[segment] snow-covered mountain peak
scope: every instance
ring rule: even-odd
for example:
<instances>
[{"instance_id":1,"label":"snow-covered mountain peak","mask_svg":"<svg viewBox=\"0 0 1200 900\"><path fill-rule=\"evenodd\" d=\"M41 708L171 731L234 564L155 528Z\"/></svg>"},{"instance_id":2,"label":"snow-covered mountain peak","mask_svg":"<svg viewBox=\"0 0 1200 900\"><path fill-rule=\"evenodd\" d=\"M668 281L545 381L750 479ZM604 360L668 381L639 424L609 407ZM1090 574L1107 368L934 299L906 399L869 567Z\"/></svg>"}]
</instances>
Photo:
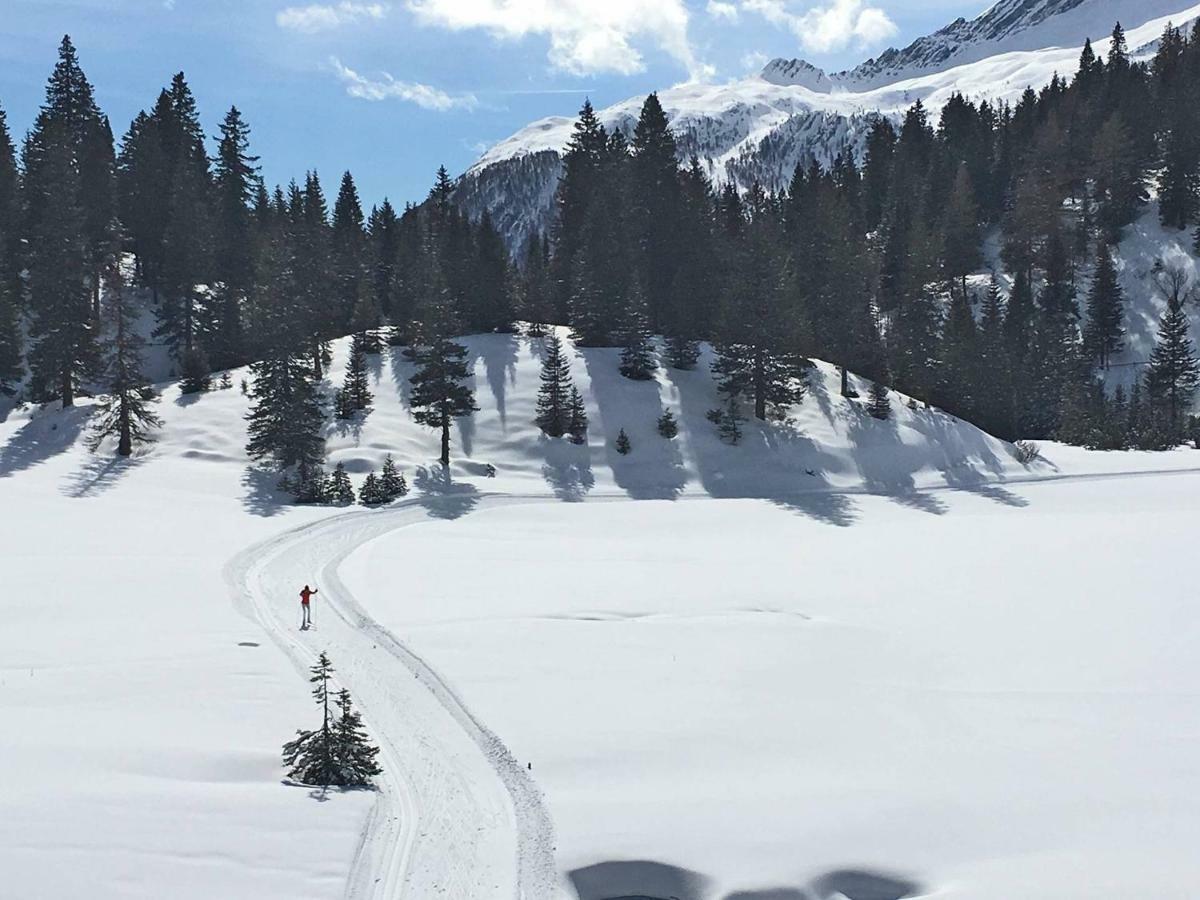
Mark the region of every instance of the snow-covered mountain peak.
<instances>
[{"instance_id":1,"label":"snow-covered mountain peak","mask_svg":"<svg viewBox=\"0 0 1200 900\"><path fill-rule=\"evenodd\" d=\"M761 78L770 83L784 86L797 85L819 93L826 93L832 90L833 83L825 71L802 59L775 58L764 67L760 74Z\"/></svg>"}]
</instances>

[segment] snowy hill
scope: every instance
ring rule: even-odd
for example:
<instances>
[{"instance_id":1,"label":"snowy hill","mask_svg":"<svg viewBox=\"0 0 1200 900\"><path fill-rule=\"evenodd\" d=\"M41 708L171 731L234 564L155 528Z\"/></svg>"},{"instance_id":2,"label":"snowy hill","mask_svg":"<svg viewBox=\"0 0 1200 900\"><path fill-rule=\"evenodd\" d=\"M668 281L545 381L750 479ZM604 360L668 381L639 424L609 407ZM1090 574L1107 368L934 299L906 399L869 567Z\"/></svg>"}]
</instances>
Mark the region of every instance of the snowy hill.
<instances>
[{"instance_id":1,"label":"snowy hill","mask_svg":"<svg viewBox=\"0 0 1200 900\"><path fill-rule=\"evenodd\" d=\"M1196 452L1102 454L1046 445L1046 463L1023 467L1003 442L936 410L910 409L893 394L893 420L880 423L837 394L835 370L818 363L808 396L785 422L747 426L742 446L721 444L703 415L717 400L708 372L663 372L646 384L619 377L615 350L580 350L571 365L592 419L587 447L544 438L533 425L540 342L494 334L467 338L479 412L456 427L450 480L435 467L436 435L413 422L406 405L409 365L397 352L372 358L375 408L363 421L327 426L330 462L344 462L356 484L391 451L414 488L408 501L390 509L349 512L288 506L244 455L246 399L236 386L191 397L164 385L158 443L126 462L82 448L90 408L0 411L0 503L6 514L0 681L7 709L0 750L9 779L0 836L5 893L41 898L409 898L496 899L518 882L529 900L647 894L716 900L737 891L804 882L822 899L851 885L967 885L953 897L1061 897L1094 864L1108 885L1178 888L1192 853L1163 838L1116 855L1111 846L1191 814L1132 776L1186 771L1166 737L1195 725L1171 700L1194 659L1171 590L1140 579L1136 617L1121 604L1138 570L1101 568L1051 603L1044 568L1105 538L1141 562L1178 551L1162 534L1185 536L1192 476L1121 478L1122 473L1191 469ZM327 648L384 753L380 792L325 795L280 784L279 743L313 719L303 675L313 653ZM1100 779L1122 803L1122 828L1095 834L1073 827ZM1039 547L1026 580L983 592L995 547ZM1055 859L958 819L964 805L1045 847L1048 832L1071 834ZM1072 739L1103 752L1085 772L1038 763L1040 748ZM903 821L923 820L962 839L913 842L878 812L880 799ZM307 580L319 584L314 632L297 634L295 590ZM1030 788L1053 801L1008 821L996 803ZM1163 709L1154 759L1141 741L1150 697ZM680 437L668 443L653 428L664 407L679 415ZM1055 653L1056 641L1093 648L1087 659ZM899 580L868 584L868 557ZM617 455L611 440L624 427L634 451ZM1195 784L1174 779L1169 796L1187 799ZM348 345L340 341L331 378L340 380ZM952 546L958 563L934 562L934 549Z\"/></svg>"},{"instance_id":2,"label":"snowy hill","mask_svg":"<svg viewBox=\"0 0 1200 900\"><path fill-rule=\"evenodd\" d=\"M1004 0L971 22L956 23L899 51L890 51L848 72L829 75L801 60L773 60L761 73L724 84L683 84L658 92L677 139L682 160L695 154L717 184L731 182L743 188L757 181L772 191L784 188L798 163L816 160L826 165L844 148L859 154L872 121L880 115L896 118L920 99L935 116L952 93L961 92L975 99L1015 100L1026 87L1046 84L1056 72L1067 76L1076 70L1080 46L1090 36L1098 53L1105 54L1113 24L1122 21L1133 56L1149 56L1167 22L1183 25L1200 16L1200 6L1183 0L1040 0ZM553 195L561 167L560 152L569 140L574 120L571 116L552 116L533 123L488 150L460 179L457 197L474 216L488 210L511 245L517 248L531 234L549 228ZM605 127L631 133L644 98L639 95L598 112Z\"/></svg>"}]
</instances>

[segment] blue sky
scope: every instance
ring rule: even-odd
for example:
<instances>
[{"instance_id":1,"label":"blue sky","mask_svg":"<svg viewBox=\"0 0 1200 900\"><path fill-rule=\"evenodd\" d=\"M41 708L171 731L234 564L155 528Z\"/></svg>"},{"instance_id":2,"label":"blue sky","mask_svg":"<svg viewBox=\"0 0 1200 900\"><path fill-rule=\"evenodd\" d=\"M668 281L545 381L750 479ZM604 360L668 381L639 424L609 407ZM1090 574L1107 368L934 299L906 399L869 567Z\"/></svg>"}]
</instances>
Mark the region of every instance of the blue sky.
<instances>
[{"instance_id":1,"label":"blue sky","mask_svg":"<svg viewBox=\"0 0 1200 900\"><path fill-rule=\"evenodd\" d=\"M343 170L350 168L368 205L387 195L398 205L422 198L441 162L455 175L471 164L482 148L541 116L575 113L586 94L598 107L692 78L721 81L740 76L772 56L801 56L831 71L852 65L890 45L902 45L960 15L973 16L987 2L952 0L316 0L0 0L0 100L17 141L33 119L62 34L70 33L118 138L138 110L148 107L175 71L185 71L210 134L230 105L236 103L252 126L252 149L262 157L263 174L272 185L316 167L331 195Z\"/></svg>"}]
</instances>

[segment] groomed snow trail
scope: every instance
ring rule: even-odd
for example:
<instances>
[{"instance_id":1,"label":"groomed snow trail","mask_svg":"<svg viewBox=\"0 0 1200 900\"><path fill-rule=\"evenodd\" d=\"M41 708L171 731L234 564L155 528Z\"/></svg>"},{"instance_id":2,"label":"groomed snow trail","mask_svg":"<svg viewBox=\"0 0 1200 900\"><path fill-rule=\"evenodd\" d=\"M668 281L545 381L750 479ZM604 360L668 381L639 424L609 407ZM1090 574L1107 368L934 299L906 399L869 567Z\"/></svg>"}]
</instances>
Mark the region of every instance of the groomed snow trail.
<instances>
[{"instance_id":1,"label":"groomed snow trail","mask_svg":"<svg viewBox=\"0 0 1200 900\"><path fill-rule=\"evenodd\" d=\"M385 509L352 511L298 527L242 551L225 569L225 578L239 610L262 626L305 676L321 650L328 653L336 668L336 682L349 688L372 736L381 748L378 798L364 826L345 893L347 900L514 898L518 900L558 900L565 896L555 865L553 824L540 792L525 767L474 715L430 666L365 612L337 575L347 555L385 533L438 518L457 518L454 496L426 495ZM968 491L978 488L1080 482L1168 475L1200 475L1200 468L1030 475L970 484L917 487L913 494ZM563 502L549 494L471 494L474 510L519 504ZM314 606L314 630L299 632L298 591L305 581L320 588ZM885 492L849 487L803 493L890 496ZM587 502L631 502L625 493L594 492ZM677 501L715 499L699 493L681 495Z\"/></svg>"},{"instance_id":2,"label":"groomed snow trail","mask_svg":"<svg viewBox=\"0 0 1200 900\"><path fill-rule=\"evenodd\" d=\"M345 895L350 900L513 898L517 900L550 900L560 895L553 853L553 827L541 796L524 767L422 659L367 615L337 576L338 566L351 551L386 532L428 520L434 500L410 501L382 510L352 512L299 527L241 552L225 569L226 580L240 610L261 625L304 674L320 652L327 652L336 668L336 684L349 688L380 751L379 794L362 833ZM298 592L304 581L320 588L313 605L314 629L300 632ZM522 502L522 498L489 497L488 504Z\"/></svg>"}]
</instances>

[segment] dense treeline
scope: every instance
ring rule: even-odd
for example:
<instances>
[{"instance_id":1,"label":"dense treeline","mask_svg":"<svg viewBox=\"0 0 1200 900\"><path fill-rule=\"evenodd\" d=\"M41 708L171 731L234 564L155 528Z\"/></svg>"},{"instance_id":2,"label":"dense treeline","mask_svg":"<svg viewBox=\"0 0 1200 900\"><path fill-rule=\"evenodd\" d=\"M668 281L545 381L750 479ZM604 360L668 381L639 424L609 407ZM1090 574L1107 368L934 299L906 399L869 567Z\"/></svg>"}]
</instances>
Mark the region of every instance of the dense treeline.
<instances>
[{"instance_id":1,"label":"dense treeline","mask_svg":"<svg viewBox=\"0 0 1200 900\"><path fill-rule=\"evenodd\" d=\"M1184 310L1192 294L1183 273L1161 265L1153 275L1168 304L1156 348L1132 391L1105 392L1102 375L1124 343L1124 308L1112 248L1155 188L1164 227L1190 229L1200 216L1200 27L1188 37L1169 27L1150 63L1130 62L1119 25L1106 61L1085 47L1071 82L1059 78L1011 106L951 97L935 124L918 101L897 125L879 116L867 137L861 163L844 151L829 168L800 166L785 193L715 189L697 159L683 166L659 98L651 94L632 133L608 132L585 103L565 155L554 231L530 242L515 265L488 217L471 222L454 202L454 184L443 168L425 202L396 211L387 200L365 212L350 172L343 174L331 207L317 173L269 190L251 151L249 124L233 106L209 140L182 72L116 141L66 37L41 110L18 154L0 109L0 390L69 406L83 389L107 394L105 421L123 453L152 425L129 292L137 287L155 317L154 338L170 348L185 390L204 390L212 371L252 362L250 453L296 474L297 493L322 476L322 391L331 338L355 334L350 370L335 402L339 417L364 416L371 406L364 357L390 342L418 364L411 401L418 420L442 431L442 459L448 458L449 423L474 409L458 334L569 323L578 345L620 345L622 375L646 380L658 365L693 368L704 340L716 349L714 371L727 405L710 416L723 436L736 440L743 415L767 419L803 397L809 357L825 358L873 380L871 412L884 414L887 382L1006 437L1053 437L1098 447L1171 446L1185 437L1198 374ZM587 418L565 382L543 413L551 433L585 435ZM988 286L967 277L984 266L983 239L998 233L1000 268Z\"/></svg>"},{"instance_id":2,"label":"dense treeline","mask_svg":"<svg viewBox=\"0 0 1200 900\"><path fill-rule=\"evenodd\" d=\"M1186 328L1187 285L1178 272L1160 266L1153 275L1168 304L1156 349L1132 392L1105 392L1101 376L1125 337L1123 299L1113 259L1114 245L1155 187L1163 226L1182 230L1196 224L1200 202L1200 25L1189 38L1170 26L1149 64L1131 62L1118 24L1107 61L1085 46L1072 82L1056 77L1038 93L1029 88L1014 106L951 97L935 124L918 101L898 126L879 116L867 137L862 165L845 152L828 169L800 166L785 193L771 197L761 189L713 191L697 160L679 170L676 147L657 97L648 97L632 136L607 132L585 104L567 150L551 253L535 245L526 264L523 319L569 321L582 345L621 343L636 357L649 330L665 334L667 363L685 368L695 365L698 341L709 340L718 352L714 371L726 397L761 419L799 399L807 357L820 357L933 402L1004 437L1057 437L1097 447L1170 446L1184 438L1198 373ZM990 232L999 234L1001 270L987 287L973 287L967 276L984 266L983 239Z\"/></svg>"}]
</instances>

